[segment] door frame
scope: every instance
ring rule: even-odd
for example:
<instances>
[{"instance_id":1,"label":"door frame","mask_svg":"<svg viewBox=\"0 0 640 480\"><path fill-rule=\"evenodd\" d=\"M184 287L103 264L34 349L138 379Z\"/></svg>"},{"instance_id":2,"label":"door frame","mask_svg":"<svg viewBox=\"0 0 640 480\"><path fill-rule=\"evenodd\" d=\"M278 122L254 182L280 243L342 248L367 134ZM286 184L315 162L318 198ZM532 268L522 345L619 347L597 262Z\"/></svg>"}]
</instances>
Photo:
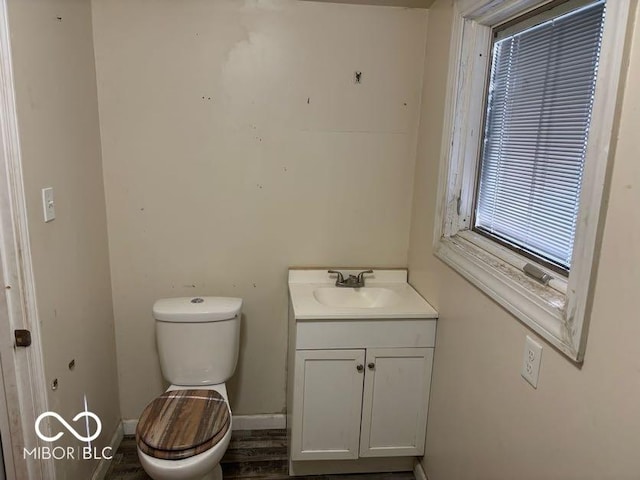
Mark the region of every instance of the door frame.
<instances>
[{"instance_id":1,"label":"door frame","mask_svg":"<svg viewBox=\"0 0 640 480\"><path fill-rule=\"evenodd\" d=\"M24 455L23 448L33 449L42 445L34 429L35 420L39 414L48 411L47 388L37 307L35 284L30 247L17 114L16 107L7 4L7 0L0 0L0 277L2 293L0 301L0 357L3 388L7 407L8 439L3 440L3 449L8 479L55 480L55 470L53 460L43 460ZM14 329L27 329L31 331L32 343L30 347L14 347Z\"/></svg>"}]
</instances>

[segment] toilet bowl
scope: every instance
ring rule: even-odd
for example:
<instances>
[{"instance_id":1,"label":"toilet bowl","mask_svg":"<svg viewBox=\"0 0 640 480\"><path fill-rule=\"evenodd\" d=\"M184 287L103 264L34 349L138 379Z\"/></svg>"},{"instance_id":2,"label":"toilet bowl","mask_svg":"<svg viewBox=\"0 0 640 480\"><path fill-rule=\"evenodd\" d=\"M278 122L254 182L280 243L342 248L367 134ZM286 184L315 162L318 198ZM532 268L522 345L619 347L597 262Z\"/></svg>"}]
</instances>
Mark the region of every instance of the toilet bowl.
<instances>
[{"instance_id":1,"label":"toilet bowl","mask_svg":"<svg viewBox=\"0 0 640 480\"><path fill-rule=\"evenodd\" d=\"M231 413L225 382L235 371L238 354L241 299L221 297L159 299L153 306L159 355L163 376L173 384L145 408L136 427L137 455L143 468L153 480L222 480L221 460L230 442L232 429Z\"/></svg>"},{"instance_id":2,"label":"toilet bowl","mask_svg":"<svg viewBox=\"0 0 640 480\"><path fill-rule=\"evenodd\" d=\"M138 443L138 454L142 467L153 480L222 480L220 461L227 449L231 438L232 427L231 422L225 433L218 441L203 452L182 459L172 460L153 457L143 452ZM218 391L224 399L226 408L228 409L228 399L225 384L197 387L201 389ZM166 391L191 389L191 387L173 385ZM137 442L142 441L137 438Z\"/></svg>"}]
</instances>

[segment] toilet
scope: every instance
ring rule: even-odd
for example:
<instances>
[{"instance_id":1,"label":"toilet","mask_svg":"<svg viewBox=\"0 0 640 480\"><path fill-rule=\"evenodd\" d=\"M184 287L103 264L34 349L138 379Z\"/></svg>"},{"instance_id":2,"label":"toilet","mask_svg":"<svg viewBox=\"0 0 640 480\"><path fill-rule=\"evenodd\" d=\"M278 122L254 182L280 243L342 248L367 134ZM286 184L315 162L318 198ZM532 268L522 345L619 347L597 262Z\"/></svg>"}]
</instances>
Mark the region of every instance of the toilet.
<instances>
[{"instance_id":1,"label":"toilet","mask_svg":"<svg viewBox=\"0 0 640 480\"><path fill-rule=\"evenodd\" d=\"M153 306L157 343L162 373L171 386L144 409L136 428L137 451L142 467L153 480L222 480L220 462L231 440L232 421L225 381L233 375L238 360L240 323L242 299L226 297L182 297L157 300Z\"/></svg>"}]
</instances>

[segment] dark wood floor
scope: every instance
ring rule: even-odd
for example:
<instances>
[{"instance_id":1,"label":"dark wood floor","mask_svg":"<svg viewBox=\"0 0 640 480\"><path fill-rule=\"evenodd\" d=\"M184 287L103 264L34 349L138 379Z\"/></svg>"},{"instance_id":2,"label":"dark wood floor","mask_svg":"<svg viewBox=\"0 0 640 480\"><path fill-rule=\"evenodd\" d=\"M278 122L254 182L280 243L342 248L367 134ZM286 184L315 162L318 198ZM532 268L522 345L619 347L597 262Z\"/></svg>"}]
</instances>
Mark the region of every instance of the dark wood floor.
<instances>
[{"instance_id":1,"label":"dark wood floor","mask_svg":"<svg viewBox=\"0 0 640 480\"><path fill-rule=\"evenodd\" d=\"M292 478L304 480L415 480L412 472L340 475L330 475L307 477L288 477L286 434L286 430L255 430L251 431L234 431L230 445L221 463L224 480L252 479L273 480L281 480ZM105 480L149 480L138 461L135 441L134 437L125 437L113 460Z\"/></svg>"}]
</instances>

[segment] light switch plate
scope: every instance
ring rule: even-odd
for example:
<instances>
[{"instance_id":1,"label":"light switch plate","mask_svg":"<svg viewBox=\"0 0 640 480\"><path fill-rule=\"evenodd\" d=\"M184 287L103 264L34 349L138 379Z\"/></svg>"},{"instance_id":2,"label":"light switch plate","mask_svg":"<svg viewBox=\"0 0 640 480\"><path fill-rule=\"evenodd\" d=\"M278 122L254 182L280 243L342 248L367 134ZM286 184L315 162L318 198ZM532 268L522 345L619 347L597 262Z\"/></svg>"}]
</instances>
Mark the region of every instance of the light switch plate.
<instances>
[{"instance_id":1,"label":"light switch plate","mask_svg":"<svg viewBox=\"0 0 640 480\"><path fill-rule=\"evenodd\" d=\"M42 188L42 197L43 205L44 221L49 222L55 219L55 206L53 192L53 187Z\"/></svg>"},{"instance_id":2,"label":"light switch plate","mask_svg":"<svg viewBox=\"0 0 640 480\"><path fill-rule=\"evenodd\" d=\"M523 360L521 375L526 380L535 388L537 388L542 352L542 346L527 335L526 339Z\"/></svg>"}]
</instances>

